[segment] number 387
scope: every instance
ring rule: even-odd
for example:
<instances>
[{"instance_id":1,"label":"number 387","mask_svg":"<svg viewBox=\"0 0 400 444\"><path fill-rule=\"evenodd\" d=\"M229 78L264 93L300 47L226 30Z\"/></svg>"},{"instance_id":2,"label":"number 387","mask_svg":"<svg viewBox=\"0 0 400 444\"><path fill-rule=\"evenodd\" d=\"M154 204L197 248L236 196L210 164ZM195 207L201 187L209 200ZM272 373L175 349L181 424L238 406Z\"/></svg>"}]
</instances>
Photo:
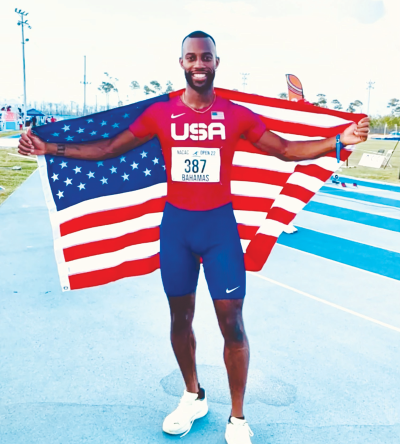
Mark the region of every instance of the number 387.
<instances>
[{"instance_id":1,"label":"number 387","mask_svg":"<svg viewBox=\"0 0 400 444\"><path fill-rule=\"evenodd\" d=\"M203 173L206 165L206 160L204 159L195 159L191 161L190 159L186 159L185 162L186 166L185 171L187 173L199 173L197 172ZM199 163L203 163L200 166Z\"/></svg>"}]
</instances>

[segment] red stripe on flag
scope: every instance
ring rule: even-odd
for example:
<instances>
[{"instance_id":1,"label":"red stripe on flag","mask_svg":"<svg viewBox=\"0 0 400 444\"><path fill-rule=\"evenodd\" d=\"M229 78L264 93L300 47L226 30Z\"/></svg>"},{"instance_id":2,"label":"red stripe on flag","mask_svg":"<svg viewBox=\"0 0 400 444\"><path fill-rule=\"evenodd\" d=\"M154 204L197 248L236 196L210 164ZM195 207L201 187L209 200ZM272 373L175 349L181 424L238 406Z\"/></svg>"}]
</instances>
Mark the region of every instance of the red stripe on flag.
<instances>
[{"instance_id":1,"label":"red stripe on flag","mask_svg":"<svg viewBox=\"0 0 400 444\"><path fill-rule=\"evenodd\" d=\"M259 227L255 226L249 226L241 224L237 224L239 235L241 239L251 240L256 234Z\"/></svg>"},{"instance_id":2,"label":"red stripe on flag","mask_svg":"<svg viewBox=\"0 0 400 444\"><path fill-rule=\"evenodd\" d=\"M262 234L258 233L249 244L247 248L246 252L244 256L245 263L245 267L247 271L260 271L264 265L275 244L277 240L277 237Z\"/></svg>"},{"instance_id":3,"label":"red stripe on flag","mask_svg":"<svg viewBox=\"0 0 400 444\"><path fill-rule=\"evenodd\" d=\"M295 198L300 200L305 203L309 203L308 202L315 194L315 193L301 186L293 184L287 184L284 189L283 191L282 189L281 195L283 195Z\"/></svg>"},{"instance_id":4,"label":"red stripe on flag","mask_svg":"<svg viewBox=\"0 0 400 444\"><path fill-rule=\"evenodd\" d=\"M165 204L165 197L161 198L154 199L138 205L111 210L101 211L75 218L61 224L60 225L60 232L62 236L86 229L101 226L110 225L116 223L123 222L127 220L131 220L149 213L163 212Z\"/></svg>"},{"instance_id":5,"label":"red stripe on flag","mask_svg":"<svg viewBox=\"0 0 400 444\"><path fill-rule=\"evenodd\" d=\"M71 290L86 288L106 284L123 278L144 275L152 272L159 268L159 254L157 254L148 258L125 262L117 266L110 268L84 273L69 276Z\"/></svg>"},{"instance_id":6,"label":"red stripe on flag","mask_svg":"<svg viewBox=\"0 0 400 444\"><path fill-rule=\"evenodd\" d=\"M231 176L231 180L243 181L264 183L265 184L275 185L283 187L287 181L291 174L292 173L287 173L249 167L239 166L232 166Z\"/></svg>"},{"instance_id":7,"label":"red stripe on flag","mask_svg":"<svg viewBox=\"0 0 400 444\"><path fill-rule=\"evenodd\" d=\"M267 212L270 210L271 206L275 199L252 197L233 195L232 198L233 209L236 210L254 211Z\"/></svg>"},{"instance_id":8,"label":"red stripe on flag","mask_svg":"<svg viewBox=\"0 0 400 444\"><path fill-rule=\"evenodd\" d=\"M313 177L317 178L325 182L329 177L333 174L332 171L327 170L317 165L313 165L311 164L309 165L297 165L295 169L295 172L299 172L307 175Z\"/></svg>"},{"instance_id":9,"label":"red stripe on flag","mask_svg":"<svg viewBox=\"0 0 400 444\"><path fill-rule=\"evenodd\" d=\"M273 207L270 211L268 215L268 219L277 221L287 225L293 220L296 214L293 213L279 207Z\"/></svg>"},{"instance_id":10,"label":"red stripe on flag","mask_svg":"<svg viewBox=\"0 0 400 444\"><path fill-rule=\"evenodd\" d=\"M117 251L132 245L153 242L159 240L159 226L151 228L145 229L135 232L126 234L116 238L100 240L101 241L91 242L66 248L63 250L66 263L78 259Z\"/></svg>"}]
</instances>

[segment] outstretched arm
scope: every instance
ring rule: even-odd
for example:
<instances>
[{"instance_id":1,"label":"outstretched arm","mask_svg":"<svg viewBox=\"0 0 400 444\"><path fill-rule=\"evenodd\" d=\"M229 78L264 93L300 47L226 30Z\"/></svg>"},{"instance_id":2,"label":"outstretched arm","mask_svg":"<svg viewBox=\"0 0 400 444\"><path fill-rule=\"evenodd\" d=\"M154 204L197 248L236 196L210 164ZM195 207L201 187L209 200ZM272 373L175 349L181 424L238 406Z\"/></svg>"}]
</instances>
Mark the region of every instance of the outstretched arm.
<instances>
[{"instance_id":1,"label":"outstretched arm","mask_svg":"<svg viewBox=\"0 0 400 444\"><path fill-rule=\"evenodd\" d=\"M265 152L283 160L296 161L315 158L322 156L334 150L336 146L336 137L319 140L307 141L288 141L267 130L260 139L254 146ZM369 128L369 118L367 117L360 120L358 124L353 124L347 128L340 136L341 142L345 145L354 145L366 141L368 136Z\"/></svg>"},{"instance_id":2,"label":"outstretched arm","mask_svg":"<svg viewBox=\"0 0 400 444\"><path fill-rule=\"evenodd\" d=\"M116 136L109 139L77 144L65 143L65 151L62 155L66 157L89 160L102 160L118 156L148 141L152 137L138 138L129 130L125 130ZM19 153L23 155L39 155L46 154L57 155L57 144L53 143L48 143L42 140L37 136L28 130L28 134L22 134L19 143Z\"/></svg>"}]
</instances>

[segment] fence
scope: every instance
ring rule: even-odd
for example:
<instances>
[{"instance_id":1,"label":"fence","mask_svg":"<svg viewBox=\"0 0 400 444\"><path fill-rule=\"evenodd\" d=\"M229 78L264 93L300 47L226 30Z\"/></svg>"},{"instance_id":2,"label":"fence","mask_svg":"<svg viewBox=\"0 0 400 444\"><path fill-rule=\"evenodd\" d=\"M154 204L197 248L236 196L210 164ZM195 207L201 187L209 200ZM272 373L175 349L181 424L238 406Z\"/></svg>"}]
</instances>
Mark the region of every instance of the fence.
<instances>
[{"instance_id":1,"label":"fence","mask_svg":"<svg viewBox=\"0 0 400 444\"><path fill-rule=\"evenodd\" d=\"M373 134L385 134L387 135L394 131L400 131L400 125L395 125L386 125L378 126L371 128L370 133Z\"/></svg>"}]
</instances>

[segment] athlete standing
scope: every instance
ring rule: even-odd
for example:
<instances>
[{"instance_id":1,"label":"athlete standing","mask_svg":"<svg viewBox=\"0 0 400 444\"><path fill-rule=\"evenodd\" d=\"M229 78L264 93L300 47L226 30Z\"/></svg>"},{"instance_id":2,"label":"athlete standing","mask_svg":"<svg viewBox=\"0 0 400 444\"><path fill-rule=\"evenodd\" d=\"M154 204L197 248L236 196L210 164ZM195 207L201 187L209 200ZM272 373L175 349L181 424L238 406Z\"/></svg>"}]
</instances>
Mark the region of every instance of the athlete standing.
<instances>
[{"instance_id":1,"label":"athlete standing","mask_svg":"<svg viewBox=\"0 0 400 444\"><path fill-rule=\"evenodd\" d=\"M207 282L224 340L224 358L228 376L232 402L231 416L226 427L225 437L228 444L249 444L252 433L243 415L243 403L249 363L249 346L243 323L242 310L246 284L243 254L231 203L230 176L235 144L243 136L261 150L285 160L300 160L318 157L335 149L335 138L304 142L290 142L267 130L258 116L246 108L216 96L213 87L215 72L219 65L214 38L203 32L195 31L183 39L180 64L184 71L187 84L184 94L169 101L153 104L125 131L111 139L88 143L59 145L45 142L31 133L21 135L19 147L20 154L50 154L82 159L99 160L118 156L140 145L155 136L159 138L165 160L168 188L167 201L160 229L160 265L163 284L170 305L172 346L185 382L186 388L177 409L165 418L162 429L168 434L185 434L189 432L194 420L204 416L208 411L206 396L198 381L195 358L196 341L192 327L195 305L195 297L201 257ZM341 142L345 145L361 143L367 139L369 119L365 118L345 130L341 135Z\"/></svg>"}]
</instances>

